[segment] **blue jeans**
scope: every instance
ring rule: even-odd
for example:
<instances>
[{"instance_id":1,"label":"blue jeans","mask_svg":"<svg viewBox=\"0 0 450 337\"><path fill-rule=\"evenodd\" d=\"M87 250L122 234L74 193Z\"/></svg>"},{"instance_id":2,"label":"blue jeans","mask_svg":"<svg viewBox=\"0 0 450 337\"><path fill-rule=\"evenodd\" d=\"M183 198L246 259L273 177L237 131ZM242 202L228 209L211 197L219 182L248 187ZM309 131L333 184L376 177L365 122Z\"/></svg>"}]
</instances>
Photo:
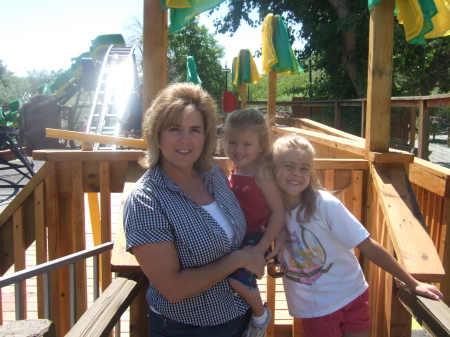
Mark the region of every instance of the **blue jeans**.
<instances>
[{"instance_id":1,"label":"blue jeans","mask_svg":"<svg viewBox=\"0 0 450 337\"><path fill-rule=\"evenodd\" d=\"M236 281L245 286L250 290L255 290L258 288L257 285L256 278L254 274L242 268L240 268L227 277L235 281ZM258 244L265 232L252 232L246 234L240 247L241 248L245 246L254 246Z\"/></svg>"},{"instance_id":2,"label":"blue jeans","mask_svg":"<svg viewBox=\"0 0 450 337\"><path fill-rule=\"evenodd\" d=\"M237 317L227 322L221 324L210 326L195 326L178 322L165 317L163 315L157 314L149 308L148 314L149 318L148 322L149 322L148 330L151 337L165 337L169 336L178 337L207 337L211 336L218 337L241 337L249 323L251 313L250 309L243 315Z\"/></svg>"}]
</instances>

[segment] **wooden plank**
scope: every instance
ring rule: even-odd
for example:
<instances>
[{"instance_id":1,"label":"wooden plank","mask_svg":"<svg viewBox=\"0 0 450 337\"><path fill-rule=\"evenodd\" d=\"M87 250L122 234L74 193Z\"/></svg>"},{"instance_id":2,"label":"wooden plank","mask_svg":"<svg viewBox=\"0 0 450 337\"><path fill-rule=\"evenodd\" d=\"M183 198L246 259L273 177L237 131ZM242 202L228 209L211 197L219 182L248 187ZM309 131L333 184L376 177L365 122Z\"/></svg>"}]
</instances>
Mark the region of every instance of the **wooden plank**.
<instances>
[{"instance_id":1,"label":"wooden plank","mask_svg":"<svg viewBox=\"0 0 450 337\"><path fill-rule=\"evenodd\" d=\"M304 118L291 118L292 126L303 129L304 128L311 130L309 131L314 131L323 133L351 140L364 142L364 138L359 137L343 131L334 128L312 120Z\"/></svg>"},{"instance_id":2,"label":"wooden plank","mask_svg":"<svg viewBox=\"0 0 450 337\"><path fill-rule=\"evenodd\" d=\"M58 238L59 224L58 199L58 195L56 183L56 175L55 162L46 162L44 166L45 170L45 200L46 218L48 230L48 257L49 261L58 258L57 251L58 243L57 236ZM60 324L59 290L58 273L57 271L51 271L51 319L55 324L57 332L59 332Z\"/></svg>"},{"instance_id":3,"label":"wooden plank","mask_svg":"<svg viewBox=\"0 0 450 337\"><path fill-rule=\"evenodd\" d=\"M413 183L442 197L450 197L450 178L445 175L441 174L436 174L436 171L431 171L426 169L426 167L412 163L409 168L409 180Z\"/></svg>"},{"instance_id":4,"label":"wooden plank","mask_svg":"<svg viewBox=\"0 0 450 337\"><path fill-rule=\"evenodd\" d=\"M17 272L25 269L25 252L26 248L25 241L25 230L23 220L23 207L19 206L13 215L14 249L14 271ZM23 310L20 317L27 318L27 312L26 281L22 281L22 296L21 303L22 301Z\"/></svg>"},{"instance_id":5,"label":"wooden plank","mask_svg":"<svg viewBox=\"0 0 450 337\"><path fill-rule=\"evenodd\" d=\"M110 167L108 161L99 161L100 181L100 205L101 227L101 243L112 242L111 233L111 201L110 178ZM105 290L112 280L112 278L110 270L111 252L109 251L101 254L101 273L102 277L101 282L101 289Z\"/></svg>"},{"instance_id":6,"label":"wooden plank","mask_svg":"<svg viewBox=\"0 0 450 337\"><path fill-rule=\"evenodd\" d=\"M111 151L101 150L88 152L75 150L35 150L33 153L33 159L48 162L56 161L60 162L71 161L80 161L84 162L93 161L107 160L111 162L116 161L136 161L145 155L145 151L139 150L121 150Z\"/></svg>"},{"instance_id":7,"label":"wooden plank","mask_svg":"<svg viewBox=\"0 0 450 337\"><path fill-rule=\"evenodd\" d=\"M418 152L418 157L425 160L428 160L429 150L429 143L430 121L429 110L426 105L426 101L421 101L419 108L419 126L418 145L419 143Z\"/></svg>"},{"instance_id":8,"label":"wooden plank","mask_svg":"<svg viewBox=\"0 0 450 337\"><path fill-rule=\"evenodd\" d=\"M371 172L375 187L379 196L379 200L384 214L386 222L399 262L404 266L406 270L416 278L423 281L438 281L442 280L445 273L435 248L429 236L421 213L402 164L373 164L371 167Z\"/></svg>"},{"instance_id":9,"label":"wooden plank","mask_svg":"<svg viewBox=\"0 0 450 337\"><path fill-rule=\"evenodd\" d=\"M24 203L26 199L30 196L38 185L44 180L45 176L45 169L44 164L36 173L27 183L21 190L5 208L0 214L0 227L2 227L7 220L11 217L18 207Z\"/></svg>"},{"instance_id":10,"label":"wooden plank","mask_svg":"<svg viewBox=\"0 0 450 337\"><path fill-rule=\"evenodd\" d=\"M440 243L439 254L445 270L447 271L445 278L441 284L440 289L444 296L444 300L446 305L450 306L450 228L450 198L445 198L444 201L443 206L442 225L441 230Z\"/></svg>"},{"instance_id":11,"label":"wooden plank","mask_svg":"<svg viewBox=\"0 0 450 337\"><path fill-rule=\"evenodd\" d=\"M368 66L367 107L366 132L366 150L368 155L369 151L384 152L389 151L389 142L391 106L392 80L392 65L393 43L394 19L392 14L394 10L394 0L384 0L373 6L370 13L369 49Z\"/></svg>"},{"instance_id":12,"label":"wooden plank","mask_svg":"<svg viewBox=\"0 0 450 337\"><path fill-rule=\"evenodd\" d=\"M269 276L266 280L267 281L267 285L266 300L268 304L268 307L271 309L272 313L271 319L269 325L267 329L266 336L269 337L274 337L275 335L275 287L276 279L273 278Z\"/></svg>"},{"instance_id":13,"label":"wooden plank","mask_svg":"<svg viewBox=\"0 0 450 337\"><path fill-rule=\"evenodd\" d=\"M59 220L57 238L57 256L60 258L74 253L73 245L74 245L73 231L72 206L72 193L58 193L58 216ZM59 330L61 335L64 336L70 329L70 274L69 267L68 266L57 269L58 276L57 280L59 293L58 295L60 315Z\"/></svg>"},{"instance_id":14,"label":"wooden plank","mask_svg":"<svg viewBox=\"0 0 450 337\"><path fill-rule=\"evenodd\" d=\"M107 337L116 323L127 308L138 294L141 289L146 283L146 278L141 274L120 274L111 284L89 308L72 328L65 336L68 337ZM140 336L146 336L146 329L140 332Z\"/></svg>"},{"instance_id":15,"label":"wooden plank","mask_svg":"<svg viewBox=\"0 0 450 337\"><path fill-rule=\"evenodd\" d=\"M116 232L112 251L111 264L111 270L114 272L130 272L132 273L141 272L141 269L135 257L126 251L126 239L123 226L123 205L126 198L136 182L145 172L136 162L130 162L123 193L121 206L120 208L118 221L116 227Z\"/></svg>"},{"instance_id":16,"label":"wooden plank","mask_svg":"<svg viewBox=\"0 0 450 337\"><path fill-rule=\"evenodd\" d=\"M72 223L73 249L75 253L86 249L85 216L85 210L83 186L82 161L74 161L72 164L72 186L73 190L72 197ZM76 265L76 288L77 294L76 301L76 307L77 311L76 316L78 320L87 309L87 299L86 282L87 278L86 273L86 260L81 260Z\"/></svg>"},{"instance_id":17,"label":"wooden plank","mask_svg":"<svg viewBox=\"0 0 450 337\"><path fill-rule=\"evenodd\" d=\"M36 249L36 265L38 265L47 262L47 240L46 236L45 213L45 201L44 182L41 182L36 188L34 192L35 227ZM38 317L44 317L44 303L43 288L44 290L43 276L37 276L37 291L38 313Z\"/></svg>"},{"instance_id":18,"label":"wooden plank","mask_svg":"<svg viewBox=\"0 0 450 337\"><path fill-rule=\"evenodd\" d=\"M340 129L341 119L341 108L339 104L340 103L336 101L334 107L335 108L334 115L334 128L336 129Z\"/></svg>"},{"instance_id":19,"label":"wooden plank","mask_svg":"<svg viewBox=\"0 0 450 337\"><path fill-rule=\"evenodd\" d=\"M323 184L326 190L332 193L334 190L334 170L325 170L324 173L324 179Z\"/></svg>"},{"instance_id":20,"label":"wooden plank","mask_svg":"<svg viewBox=\"0 0 450 337\"><path fill-rule=\"evenodd\" d=\"M63 130L46 128L46 137L51 138L74 140L82 142L108 144L139 149L146 149L147 146L144 140L131 138L109 136L79 132Z\"/></svg>"},{"instance_id":21,"label":"wooden plank","mask_svg":"<svg viewBox=\"0 0 450 337\"><path fill-rule=\"evenodd\" d=\"M368 160L372 162L381 163L401 163L408 164L413 162L414 160L414 155L410 153L402 151L397 151L393 150L390 152L383 152L385 153L377 152L371 152L370 151Z\"/></svg>"},{"instance_id":22,"label":"wooden plank","mask_svg":"<svg viewBox=\"0 0 450 337\"><path fill-rule=\"evenodd\" d=\"M442 300L433 300L429 298L417 295L411 292L402 282L397 280L400 291L400 300L405 307L422 327L431 335L441 337L450 336L450 309Z\"/></svg>"},{"instance_id":23,"label":"wooden plank","mask_svg":"<svg viewBox=\"0 0 450 337\"><path fill-rule=\"evenodd\" d=\"M336 148L342 150L347 151L360 156L364 156L365 152L365 146L363 142L359 141L355 141L342 138L312 131L304 130L296 128L283 126L278 126L275 131L279 134L291 134L295 133L300 135L309 140L310 142L325 145L332 148Z\"/></svg>"}]
</instances>

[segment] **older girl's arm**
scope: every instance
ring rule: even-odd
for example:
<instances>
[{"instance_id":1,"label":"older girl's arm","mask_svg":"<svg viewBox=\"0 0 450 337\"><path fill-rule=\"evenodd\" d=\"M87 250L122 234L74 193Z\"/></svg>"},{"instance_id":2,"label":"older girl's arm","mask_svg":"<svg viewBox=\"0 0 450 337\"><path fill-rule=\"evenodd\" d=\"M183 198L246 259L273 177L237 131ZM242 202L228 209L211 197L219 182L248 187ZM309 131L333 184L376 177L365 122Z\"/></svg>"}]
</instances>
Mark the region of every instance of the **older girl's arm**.
<instances>
[{"instance_id":1,"label":"older girl's arm","mask_svg":"<svg viewBox=\"0 0 450 337\"><path fill-rule=\"evenodd\" d=\"M243 249L235 251L224 257L211 263L200 267L181 270L178 254L172 241L167 241L140 245L132 247L132 251L145 274L156 289L169 301L174 303L186 298L196 295L210 288L225 278L239 268L243 268L253 273L259 278L263 277L266 263L264 256L253 249Z\"/></svg>"},{"instance_id":2,"label":"older girl's arm","mask_svg":"<svg viewBox=\"0 0 450 337\"><path fill-rule=\"evenodd\" d=\"M418 294L426 296L436 300L443 297L443 294L433 285L420 282L414 278L400 265L396 259L377 242L368 237L357 246L360 251L371 261L403 282L413 291Z\"/></svg>"}]
</instances>

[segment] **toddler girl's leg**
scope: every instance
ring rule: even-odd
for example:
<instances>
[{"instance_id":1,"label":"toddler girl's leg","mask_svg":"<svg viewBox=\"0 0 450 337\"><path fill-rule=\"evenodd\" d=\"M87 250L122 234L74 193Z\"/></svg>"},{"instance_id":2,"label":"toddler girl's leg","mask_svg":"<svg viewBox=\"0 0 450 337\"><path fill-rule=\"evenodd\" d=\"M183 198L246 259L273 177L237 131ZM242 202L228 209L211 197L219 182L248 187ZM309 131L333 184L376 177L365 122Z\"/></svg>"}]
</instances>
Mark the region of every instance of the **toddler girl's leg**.
<instances>
[{"instance_id":1,"label":"toddler girl's leg","mask_svg":"<svg viewBox=\"0 0 450 337\"><path fill-rule=\"evenodd\" d=\"M252 311L253 316L258 317L262 316L265 312L265 308L264 308L259 290L257 287L251 290L247 286L236 280L232 278L229 278L228 281L230 285L246 302L250 307Z\"/></svg>"}]
</instances>

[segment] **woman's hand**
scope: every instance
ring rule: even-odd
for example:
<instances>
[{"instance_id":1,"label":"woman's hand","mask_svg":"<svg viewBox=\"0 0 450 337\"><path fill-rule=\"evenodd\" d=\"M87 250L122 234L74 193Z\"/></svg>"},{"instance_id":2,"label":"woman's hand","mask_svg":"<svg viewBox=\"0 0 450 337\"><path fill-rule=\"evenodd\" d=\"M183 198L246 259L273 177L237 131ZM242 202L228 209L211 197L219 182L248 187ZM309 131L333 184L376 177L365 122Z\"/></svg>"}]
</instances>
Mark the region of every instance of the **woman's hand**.
<instances>
[{"instance_id":1,"label":"woman's hand","mask_svg":"<svg viewBox=\"0 0 450 337\"><path fill-rule=\"evenodd\" d=\"M265 271L265 267L267 263L265 259L263 254L259 253L253 246L246 246L241 249L235 252L236 253L242 254L242 258L243 264L241 267L254 274L257 279L261 279L264 275Z\"/></svg>"}]
</instances>

